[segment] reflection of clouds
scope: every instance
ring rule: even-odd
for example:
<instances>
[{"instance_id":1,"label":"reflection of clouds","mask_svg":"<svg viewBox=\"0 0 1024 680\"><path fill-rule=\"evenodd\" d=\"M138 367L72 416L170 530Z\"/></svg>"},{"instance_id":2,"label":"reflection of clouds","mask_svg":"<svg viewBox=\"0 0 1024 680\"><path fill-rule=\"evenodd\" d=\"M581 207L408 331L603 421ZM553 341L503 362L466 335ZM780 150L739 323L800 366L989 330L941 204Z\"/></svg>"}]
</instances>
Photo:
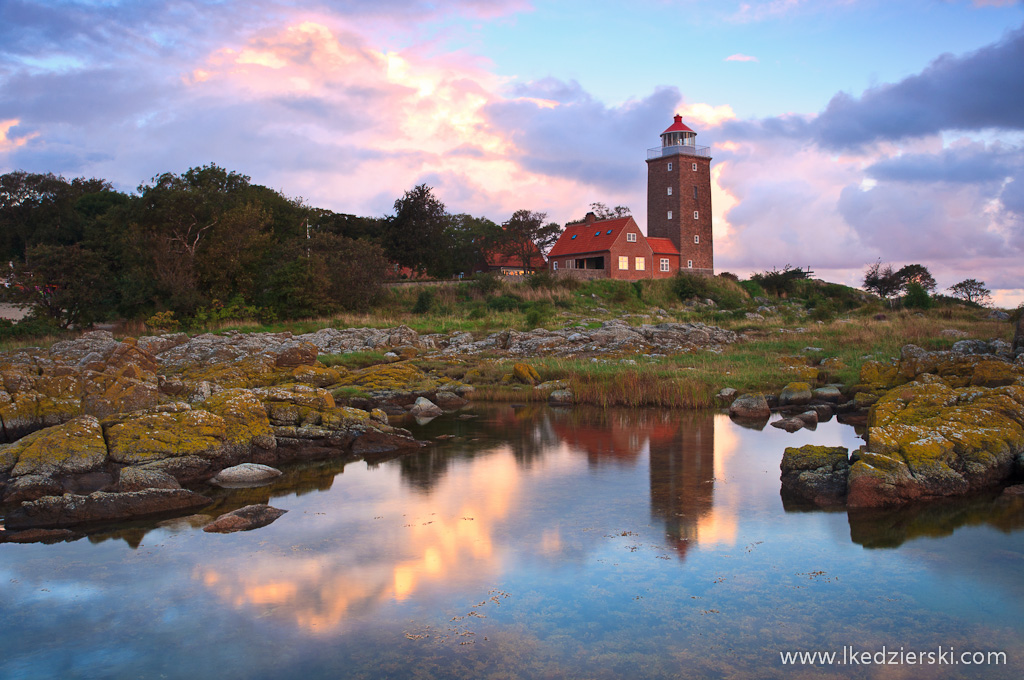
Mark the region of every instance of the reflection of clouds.
<instances>
[{"instance_id":1,"label":"reflection of clouds","mask_svg":"<svg viewBox=\"0 0 1024 680\"><path fill-rule=\"evenodd\" d=\"M371 527L372 533L353 533L344 524L332 523L327 551L312 555L303 554L318 536L302 536L290 553L261 554L259 561L237 559L199 567L193 575L221 599L235 608L255 608L277 618L291 621L300 629L316 635L342 631L349 620L392 602L402 602L433 585L451 581L468 582L493 580L503 570L502 553L496 549L492 533L511 513L518 497L522 474L508 448L466 464L455 464L430 495L406 495L402 507L405 516L393 519L391 524ZM394 515L395 498L387 497L366 511ZM545 538L545 545L554 547L557 536Z\"/></svg>"}]
</instances>

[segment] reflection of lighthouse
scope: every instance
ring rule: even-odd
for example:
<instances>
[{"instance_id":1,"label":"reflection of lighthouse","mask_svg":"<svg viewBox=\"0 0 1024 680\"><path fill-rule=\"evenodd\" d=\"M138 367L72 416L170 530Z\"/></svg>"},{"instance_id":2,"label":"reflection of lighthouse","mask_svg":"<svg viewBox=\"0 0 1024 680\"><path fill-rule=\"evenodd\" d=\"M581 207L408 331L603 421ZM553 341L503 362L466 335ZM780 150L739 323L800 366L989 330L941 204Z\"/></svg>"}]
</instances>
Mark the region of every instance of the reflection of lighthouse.
<instances>
[{"instance_id":1,"label":"reflection of lighthouse","mask_svg":"<svg viewBox=\"0 0 1024 680\"><path fill-rule=\"evenodd\" d=\"M681 556L685 555L691 541L698 540L698 522L712 511L714 492L714 421L711 413L691 413L680 416L678 435L670 442L652 442L650 449L650 483L652 516L665 522L666 535L673 541L673 546Z\"/></svg>"}]
</instances>

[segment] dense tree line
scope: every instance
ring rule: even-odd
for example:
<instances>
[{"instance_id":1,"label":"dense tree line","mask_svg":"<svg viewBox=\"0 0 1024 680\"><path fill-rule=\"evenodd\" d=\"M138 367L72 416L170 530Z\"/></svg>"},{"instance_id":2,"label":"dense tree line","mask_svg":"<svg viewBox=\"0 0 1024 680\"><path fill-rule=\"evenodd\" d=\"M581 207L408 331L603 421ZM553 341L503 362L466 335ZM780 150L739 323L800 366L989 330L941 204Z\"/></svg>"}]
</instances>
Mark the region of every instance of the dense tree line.
<instances>
[{"instance_id":1,"label":"dense tree line","mask_svg":"<svg viewBox=\"0 0 1024 680\"><path fill-rule=\"evenodd\" d=\"M28 306L63 327L84 325L107 318L145 318L157 312L171 312L179 319L197 318L226 307L241 313L285 319L369 308L379 297L386 279L411 272L440 278L470 272L491 251L517 256L527 252L523 240L548 246L559 225L543 225L544 214L518 210L505 228L485 218L450 214L428 185L418 185L395 202L393 216L359 217L313 207L251 182L249 177L211 165L156 176L133 194L118 192L105 180L16 172L0 175L0 254L7 265L5 298Z\"/></svg>"}]
</instances>

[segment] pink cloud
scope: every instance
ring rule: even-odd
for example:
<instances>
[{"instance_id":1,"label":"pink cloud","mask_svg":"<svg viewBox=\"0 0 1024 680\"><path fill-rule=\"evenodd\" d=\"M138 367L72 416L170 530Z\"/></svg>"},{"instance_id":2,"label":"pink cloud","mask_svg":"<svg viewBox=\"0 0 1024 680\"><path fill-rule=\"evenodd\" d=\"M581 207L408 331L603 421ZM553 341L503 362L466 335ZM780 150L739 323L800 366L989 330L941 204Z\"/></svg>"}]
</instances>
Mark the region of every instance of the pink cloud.
<instances>
[{"instance_id":1,"label":"pink cloud","mask_svg":"<svg viewBox=\"0 0 1024 680\"><path fill-rule=\"evenodd\" d=\"M747 62L759 62L758 58L753 56L747 55L741 53L737 53L729 56L724 59L724 61Z\"/></svg>"}]
</instances>

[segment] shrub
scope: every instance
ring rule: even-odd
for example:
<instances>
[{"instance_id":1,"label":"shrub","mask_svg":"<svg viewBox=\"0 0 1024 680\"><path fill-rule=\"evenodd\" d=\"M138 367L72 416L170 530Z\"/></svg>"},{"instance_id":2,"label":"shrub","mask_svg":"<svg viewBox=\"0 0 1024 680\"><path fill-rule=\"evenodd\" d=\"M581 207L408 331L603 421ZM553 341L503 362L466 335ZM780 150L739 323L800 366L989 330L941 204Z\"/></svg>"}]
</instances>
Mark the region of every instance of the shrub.
<instances>
[{"instance_id":1,"label":"shrub","mask_svg":"<svg viewBox=\"0 0 1024 680\"><path fill-rule=\"evenodd\" d=\"M738 285L752 298L765 296L766 292L758 282L753 280L738 281Z\"/></svg>"},{"instance_id":2,"label":"shrub","mask_svg":"<svg viewBox=\"0 0 1024 680\"><path fill-rule=\"evenodd\" d=\"M474 284L479 293L485 297L490 296L503 286L503 282L495 274L485 273L477 276Z\"/></svg>"},{"instance_id":3,"label":"shrub","mask_svg":"<svg viewBox=\"0 0 1024 680\"><path fill-rule=\"evenodd\" d=\"M802 279L807 279L812 272L803 270L799 268L793 268L788 264L781 270L774 269L751 276L752 280L757 282L764 290L773 295L784 297L789 295L793 290L793 282Z\"/></svg>"},{"instance_id":4,"label":"shrub","mask_svg":"<svg viewBox=\"0 0 1024 680\"><path fill-rule=\"evenodd\" d=\"M906 287L906 293L903 300L904 306L909 309L928 309L932 307L933 303L925 288L920 283L914 282L909 282Z\"/></svg>"},{"instance_id":5,"label":"shrub","mask_svg":"<svg viewBox=\"0 0 1024 680\"><path fill-rule=\"evenodd\" d=\"M496 297L489 298L486 303L487 307L495 311L514 311L519 309L523 306L524 302L520 296L513 294L504 294Z\"/></svg>"},{"instance_id":6,"label":"shrub","mask_svg":"<svg viewBox=\"0 0 1024 680\"><path fill-rule=\"evenodd\" d=\"M546 270L542 270L534 273L527 277L526 282L529 287L535 290L543 288L549 290L555 288L558 282L556 278L551 273Z\"/></svg>"},{"instance_id":7,"label":"shrub","mask_svg":"<svg viewBox=\"0 0 1024 680\"><path fill-rule=\"evenodd\" d=\"M146 319L145 324L148 328L158 332L172 332L178 330L180 323L174 316L174 311L159 312Z\"/></svg>"},{"instance_id":8,"label":"shrub","mask_svg":"<svg viewBox=\"0 0 1024 680\"><path fill-rule=\"evenodd\" d=\"M547 301L538 301L531 305L526 314L526 324L529 329L540 327L544 321L550 318L553 314L554 309L551 303Z\"/></svg>"},{"instance_id":9,"label":"shrub","mask_svg":"<svg viewBox=\"0 0 1024 680\"><path fill-rule=\"evenodd\" d=\"M416 301L412 309L412 313L420 315L425 314L430 311L434 303L435 297L435 291L431 288L424 288L419 293Z\"/></svg>"},{"instance_id":10,"label":"shrub","mask_svg":"<svg viewBox=\"0 0 1024 680\"><path fill-rule=\"evenodd\" d=\"M707 298L709 292L708 281L705 277L698 275L679 272L673 280L672 287L673 291L681 300L686 301L695 297L702 299Z\"/></svg>"}]
</instances>

